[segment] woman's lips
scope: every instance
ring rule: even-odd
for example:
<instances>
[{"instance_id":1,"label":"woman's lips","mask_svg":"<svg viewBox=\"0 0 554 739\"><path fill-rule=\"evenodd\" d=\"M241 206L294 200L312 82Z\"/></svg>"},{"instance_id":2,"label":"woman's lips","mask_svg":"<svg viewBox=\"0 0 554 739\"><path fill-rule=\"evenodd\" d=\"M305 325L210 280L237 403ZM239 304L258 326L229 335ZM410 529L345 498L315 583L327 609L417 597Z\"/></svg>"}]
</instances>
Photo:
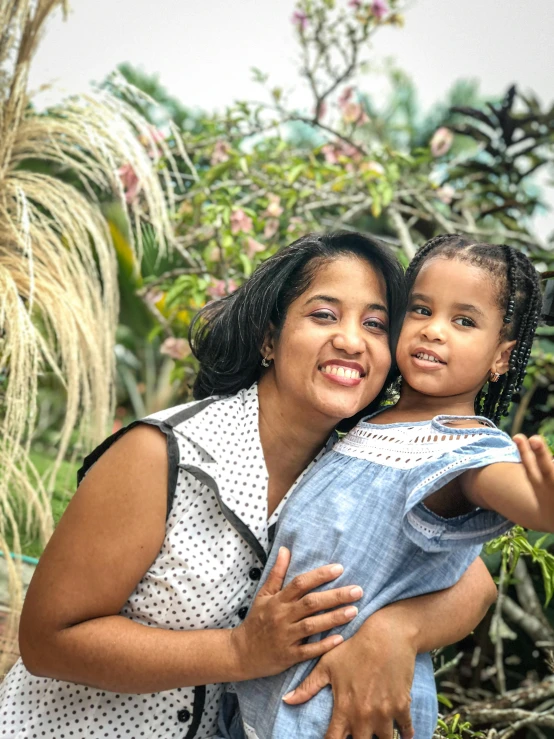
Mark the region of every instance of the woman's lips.
<instances>
[{"instance_id":1,"label":"woman's lips","mask_svg":"<svg viewBox=\"0 0 554 739\"><path fill-rule=\"evenodd\" d=\"M319 367L319 371L330 381L343 386L352 387L360 384L365 374L361 366L353 362L327 362Z\"/></svg>"}]
</instances>

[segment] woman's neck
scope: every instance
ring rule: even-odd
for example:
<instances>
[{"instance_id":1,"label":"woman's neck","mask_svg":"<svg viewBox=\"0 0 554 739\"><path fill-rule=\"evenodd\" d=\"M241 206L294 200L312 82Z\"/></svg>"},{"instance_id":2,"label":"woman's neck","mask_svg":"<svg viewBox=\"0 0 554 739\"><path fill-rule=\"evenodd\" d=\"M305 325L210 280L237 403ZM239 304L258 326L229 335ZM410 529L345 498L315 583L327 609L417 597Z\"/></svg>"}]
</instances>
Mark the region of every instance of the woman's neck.
<instances>
[{"instance_id":1,"label":"woman's neck","mask_svg":"<svg viewBox=\"0 0 554 739\"><path fill-rule=\"evenodd\" d=\"M259 403L259 428L262 447L269 478L269 489L268 512L270 516L286 493L298 477L323 447L333 429L333 424L323 428L298 415L297 409L287 402L267 384L261 382L258 387Z\"/></svg>"},{"instance_id":2,"label":"woman's neck","mask_svg":"<svg viewBox=\"0 0 554 739\"><path fill-rule=\"evenodd\" d=\"M399 400L390 413L400 421L419 421L428 420L438 415L475 416L474 404L475 398L474 393L466 393L456 396L439 397L421 394L403 382Z\"/></svg>"}]
</instances>

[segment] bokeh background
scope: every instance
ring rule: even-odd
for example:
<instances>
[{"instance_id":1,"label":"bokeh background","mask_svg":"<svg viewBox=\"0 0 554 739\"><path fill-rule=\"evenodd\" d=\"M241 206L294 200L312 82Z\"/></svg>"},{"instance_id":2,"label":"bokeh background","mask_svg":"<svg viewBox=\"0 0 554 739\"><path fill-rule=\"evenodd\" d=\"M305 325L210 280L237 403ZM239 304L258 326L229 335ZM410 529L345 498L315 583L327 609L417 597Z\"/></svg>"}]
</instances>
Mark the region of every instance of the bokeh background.
<instances>
[{"instance_id":1,"label":"bokeh background","mask_svg":"<svg viewBox=\"0 0 554 739\"><path fill-rule=\"evenodd\" d=\"M0 5L0 189L6 194L0 206L0 500L0 622L4 667L16 656L14 633L26 581L75 488L75 473L84 454L104 436L136 418L190 398L196 367L187 339L189 323L202 306L232 292L267 257L307 231L349 228L378 235L389 243L405 265L425 239L452 231L520 248L534 260L548 290L554 275L554 90L552 86L554 7L549 0L447 3L440 0L279 0L228 2L75 1L70 12L60 0L8 0ZM499 600L472 636L435 656L442 714L437 736L554 737L554 606L554 537L516 529L489 546L484 556L499 585ZM502 427L509 432L541 433L554 442L554 327L540 327L526 381Z\"/></svg>"}]
</instances>

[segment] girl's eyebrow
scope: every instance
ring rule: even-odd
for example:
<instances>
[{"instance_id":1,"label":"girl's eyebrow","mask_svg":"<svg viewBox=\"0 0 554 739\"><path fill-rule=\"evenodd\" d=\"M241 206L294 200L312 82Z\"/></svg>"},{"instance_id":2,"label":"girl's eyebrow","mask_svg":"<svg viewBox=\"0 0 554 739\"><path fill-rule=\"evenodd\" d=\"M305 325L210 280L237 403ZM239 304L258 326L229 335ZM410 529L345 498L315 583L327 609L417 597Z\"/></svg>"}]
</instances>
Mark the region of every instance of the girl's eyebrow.
<instances>
[{"instance_id":1,"label":"girl's eyebrow","mask_svg":"<svg viewBox=\"0 0 554 739\"><path fill-rule=\"evenodd\" d=\"M315 302L328 302L332 304L338 305L342 302L338 298L321 294L312 296L308 301L306 301L305 305ZM369 310L375 310L380 311L388 315L388 311L385 305L377 303L372 303L365 306Z\"/></svg>"}]
</instances>

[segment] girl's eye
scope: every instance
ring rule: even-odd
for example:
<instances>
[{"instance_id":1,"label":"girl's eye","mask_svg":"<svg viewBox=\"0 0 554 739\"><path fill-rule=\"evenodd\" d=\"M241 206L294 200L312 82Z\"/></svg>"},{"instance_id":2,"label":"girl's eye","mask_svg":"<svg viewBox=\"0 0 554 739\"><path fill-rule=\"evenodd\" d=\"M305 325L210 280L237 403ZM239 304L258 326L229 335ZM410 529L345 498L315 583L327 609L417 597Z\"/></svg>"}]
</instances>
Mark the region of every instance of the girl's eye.
<instances>
[{"instance_id":1,"label":"girl's eye","mask_svg":"<svg viewBox=\"0 0 554 739\"><path fill-rule=\"evenodd\" d=\"M475 327L476 325L474 321L467 317L463 316L455 319L454 322L458 324L459 325L466 327Z\"/></svg>"},{"instance_id":2,"label":"girl's eye","mask_svg":"<svg viewBox=\"0 0 554 739\"><path fill-rule=\"evenodd\" d=\"M415 313L419 315L430 316L432 311L428 308L424 306L419 306L415 305L410 308L410 311Z\"/></svg>"}]
</instances>

